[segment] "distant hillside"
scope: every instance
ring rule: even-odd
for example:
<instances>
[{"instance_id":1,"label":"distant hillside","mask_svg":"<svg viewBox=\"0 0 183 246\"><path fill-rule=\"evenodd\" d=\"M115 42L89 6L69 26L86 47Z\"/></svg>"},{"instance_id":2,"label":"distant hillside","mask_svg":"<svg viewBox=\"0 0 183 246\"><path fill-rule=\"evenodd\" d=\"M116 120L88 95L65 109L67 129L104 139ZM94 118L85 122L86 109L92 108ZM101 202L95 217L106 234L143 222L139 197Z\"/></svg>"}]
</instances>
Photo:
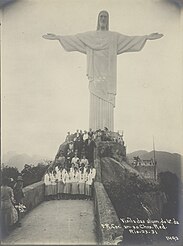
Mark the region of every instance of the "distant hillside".
<instances>
[{"instance_id":1,"label":"distant hillside","mask_svg":"<svg viewBox=\"0 0 183 246\"><path fill-rule=\"evenodd\" d=\"M42 162L46 160L49 160L49 158L37 155L30 156L30 155L24 153L22 154L18 154L15 152L11 151L2 156L2 163L4 163L6 165L15 167L20 171L22 170L25 164L31 164L35 165L40 162Z\"/></svg>"},{"instance_id":2,"label":"distant hillside","mask_svg":"<svg viewBox=\"0 0 183 246\"><path fill-rule=\"evenodd\" d=\"M157 151L156 150L155 155L157 161L157 165L158 173L162 172L169 171L176 174L180 179L181 177L181 157L183 161L183 156L179 155L181 154L173 153L174 154L167 152L161 151ZM127 154L127 155L129 162L133 162L133 157L138 156L142 159L150 159L154 157L154 155L153 151L149 152L142 150L138 150L140 151L131 152L133 153Z\"/></svg>"},{"instance_id":3,"label":"distant hillside","mask_svg":"<svg viewBox=\"0 0 183 246\"><path fill-rule=\"evenodd\" d=\"M135 151L131 153L127 154L128 160L132 161L133 163L133 157L135 157L139 156L140 157L148 153L148 151L144 150L137 150L139 151Z\"/></svg>"}]
</instances>

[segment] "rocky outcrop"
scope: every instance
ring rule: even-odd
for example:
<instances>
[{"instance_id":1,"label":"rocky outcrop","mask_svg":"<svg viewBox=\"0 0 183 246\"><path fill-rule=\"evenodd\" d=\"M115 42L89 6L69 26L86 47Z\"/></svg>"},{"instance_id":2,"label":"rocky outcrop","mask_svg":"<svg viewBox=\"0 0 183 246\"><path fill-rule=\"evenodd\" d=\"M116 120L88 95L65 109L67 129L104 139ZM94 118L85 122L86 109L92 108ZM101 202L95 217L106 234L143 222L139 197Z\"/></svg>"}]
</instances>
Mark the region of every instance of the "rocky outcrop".
<instances>
[{"instance_id":1,"label":"rocky outcrop","mask_svg":"<svg viewBox=\"0 0 183 246\"><path fill-rule=\"evenodd\" d=\"M126 147L123 145L119 143L112 141L102 141L97 143L97 156L100 158L106 157L110 157L120 162L125 161L126 161Z\"/></svg>"},{"instance_id":2,"label":"rocky outcrop","mask_svg":"<svg viewBox=\"0 0 183 246\"><path fill-rule=\"evenodd\" d=\"M164 193L160 190L158 183L154 181L150 181L146 179L136 170L125 162L119 162L113 159L108 157L104 157L96 162L100 171L100 175L98 177L102 182L107 193L114 207L119 219L128 217L133 219L137 219L137 218L146 220L151 219L160 220L162 215L163 208L166 202L166 197ZM123 237L123 243L128 245L128 243L139 243L139 246L144 241L148 245L151 241L164 239L167 232L164 231L156 236L139 234L140 235L131 235L128 230L124 230ZM122 225L123 228L123 222Z\"/></svg>"},{"instance_id":3,"label":"rocky outcrop","mask_svg":"<svg viewBox=\"0 0 183 246\"><path fill-rule=\"evenodd\" d=\"M162 213L163 205L166 201L164 194L160 191L158 183L154 181L149 181L145 179L139 172L125 162L120 163L113 159L104 157L100 160L101 167L101 180L118 214L123 217L128 216L133 217L137 217L139 216L145 218L151 217L156 219L160 218ZM142 203L149 211L149 213L143 208Z\"/></svg>"}]
</instances>

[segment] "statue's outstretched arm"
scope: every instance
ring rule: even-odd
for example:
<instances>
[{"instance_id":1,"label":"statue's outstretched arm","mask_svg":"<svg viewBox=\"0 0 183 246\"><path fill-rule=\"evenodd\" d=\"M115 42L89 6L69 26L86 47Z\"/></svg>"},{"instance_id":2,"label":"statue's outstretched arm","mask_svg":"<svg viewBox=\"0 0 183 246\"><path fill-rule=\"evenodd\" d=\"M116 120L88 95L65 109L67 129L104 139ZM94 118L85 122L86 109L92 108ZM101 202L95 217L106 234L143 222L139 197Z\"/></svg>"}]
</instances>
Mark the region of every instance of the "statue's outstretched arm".
<instances>
[{"instance_id":1,"label":"statue's outstretched arm","mask_svg":"<svg viewBox=\"0 0 183 246\"><path fill-rule=\"evenodd\" d=\"M63 36L57 35L50 33L46 33L48 34L41 36L45 39L52 40L58 40L62 46L65 50L70 52L71 51L77 51L86 54L86 45L76 36L78 35L69 35Z\"/></svg>"},{"instance_id":2,"label":"statue's outstretched arm","mask_svg":"<svg viewBox=\"0 0 183 246\"><path fill-rule=\"evenodd\" d=\"M146 42L146 41L151 40L155 40L160 38L163 37L163 34L156 33L152 33L152 34L141 36L129 36L121 34L118 34L117 53L118 54L120 54L126 52L134 52L142 50Z\"/></svg>"},{"instance_id":3,"label":"statue's outstretched arm","mask_svg":"<svg viewBox=\"0 0 183 246\"><path fill-rule=\"evenodd\" d=\"M44 38L50 40L58 40L59 39L57 35L50 33L46 33L48 34L41 36Z\"/></svg>"},{"instance_id":4,"label":"statue's outstretched arm","mask_svg":"<svg viewBox=\"0 0 183 246\"><path fill-rule=\"evenodd\" d=\"M151 34L146 36L147 38L147 40L153 40L158 39L164 36L165 35L157 33L153 33Z\"/></svg>"}]
</instances>

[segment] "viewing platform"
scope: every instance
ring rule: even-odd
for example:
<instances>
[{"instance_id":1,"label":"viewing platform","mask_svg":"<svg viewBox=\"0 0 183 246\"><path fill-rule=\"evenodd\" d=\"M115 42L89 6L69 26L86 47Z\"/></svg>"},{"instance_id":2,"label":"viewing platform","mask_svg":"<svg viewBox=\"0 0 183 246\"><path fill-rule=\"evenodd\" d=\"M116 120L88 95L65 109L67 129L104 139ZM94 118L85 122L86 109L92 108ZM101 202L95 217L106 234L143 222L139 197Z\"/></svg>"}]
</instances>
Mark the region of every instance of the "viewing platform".
<instances>
[{"instance_id":1,"label":"viewing platform","mask_svg":"<svg viewBox=\"0 0 183 246\"><path fill-rule=\"evenodd\" d=\"M19 244L55 244L59 245L72 244L80 245L85 244L96 245L97 241L95 231L95 227L94 210L93 201L87 200L53 200L51 201L46 201L42 203L37 207L25 216L22 220L22 227L16 229L1 243L6 245Z\"/></svg>"},{"instance_id":2,"label":"viewing platform","mask_svg":"<svg viewBox=\"0 0 183 246\"><path fill-rule=\"evenodd\" d=\"M38 245L107 245L117 245L117 242L122 241L123 233L119 219L113 206L102 183L98 181L101 178L97 178L96 182L94 182L92 199L67 199L53 200L45 201L44 192L45 186L43 181L38 182L24 188L24 192L25 196L23 201L27 208L27 212L20 222L22 222L22 226L11 231L10 235L5 238L1 243L3 245L24 245L29 244ZM109 230L104 225L114 225L115 227Z\"/></svg>"}]
</instances>

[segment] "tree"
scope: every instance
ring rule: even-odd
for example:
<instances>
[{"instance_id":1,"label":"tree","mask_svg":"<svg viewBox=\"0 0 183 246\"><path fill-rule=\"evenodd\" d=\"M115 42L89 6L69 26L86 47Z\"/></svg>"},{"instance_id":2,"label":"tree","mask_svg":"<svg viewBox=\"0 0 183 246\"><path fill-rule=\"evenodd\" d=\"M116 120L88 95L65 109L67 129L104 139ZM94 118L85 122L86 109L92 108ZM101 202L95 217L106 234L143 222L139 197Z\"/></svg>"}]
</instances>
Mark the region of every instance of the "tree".
<instances>
[{"instance_id":1,"label":"tree","mask_svg":"<svg viewBox=\"0 0 183 246\"><path fill-rule=\"evenodd\" d=\"M24 167L24 168L21 172L21 173L23 177L24 183L24 187L40 181L41 181L42 177L43 179L44 174L46 171L49 165L47 161L46 163L38 163L36 166L32 165L25 164Z\"/></svg>"}]
</instances>

